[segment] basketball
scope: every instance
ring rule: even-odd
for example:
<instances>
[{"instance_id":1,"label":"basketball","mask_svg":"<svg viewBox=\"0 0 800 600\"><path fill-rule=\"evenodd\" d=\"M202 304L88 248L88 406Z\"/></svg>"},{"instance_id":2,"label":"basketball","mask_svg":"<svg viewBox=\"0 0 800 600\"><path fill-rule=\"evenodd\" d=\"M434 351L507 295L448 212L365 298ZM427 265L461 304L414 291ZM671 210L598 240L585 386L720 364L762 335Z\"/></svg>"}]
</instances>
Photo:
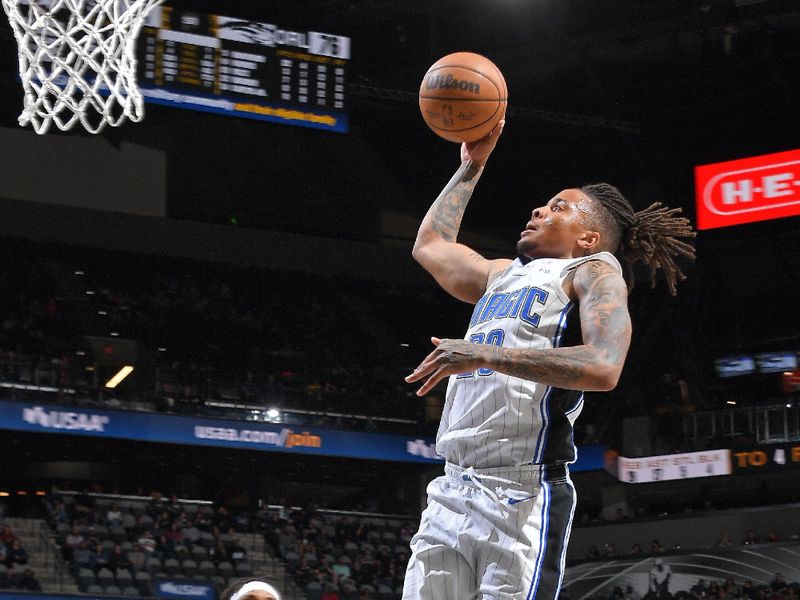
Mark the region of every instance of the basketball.
<instances>
[{"instance_id":1,"label":"basketball","mask_svg":"<svg viewBox=\"0 0 800 600\"><path fill-rule=\"evenodd\" d=\"M504 77L496 65L482 55L466 52L457 52L443 57L432 65L423 78L419 93L419 105L424 120L435 133L446 140L456 142L474 142L487 135L505 114L507 102L507 87Z\"/></svg>"}]
</instances>

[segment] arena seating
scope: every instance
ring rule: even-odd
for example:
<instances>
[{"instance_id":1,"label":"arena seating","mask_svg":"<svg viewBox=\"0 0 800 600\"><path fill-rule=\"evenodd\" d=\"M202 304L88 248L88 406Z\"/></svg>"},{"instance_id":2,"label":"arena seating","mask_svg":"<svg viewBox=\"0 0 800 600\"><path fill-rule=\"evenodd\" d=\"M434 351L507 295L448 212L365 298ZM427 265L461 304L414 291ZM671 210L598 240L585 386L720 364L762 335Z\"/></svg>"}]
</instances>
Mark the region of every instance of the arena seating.
<instances>
[{"instance_id":1,"label":"arena seating","mask_svg":"<svg viewBox=\"0 0 800 600\"><path fill-rule=\"evenodd\" d=\"M0 266L0 284L16 292L0 300L0 378L4 381L74 389L77 395L95 401L98 382L92 380L92 358L84 335L137 341L139 386L116 392L115 401L134 400L162 410L196 412L208 409L209 403L248 404L321 413L357 414L398 419L416 426L425 407L402 378L428 350L428 338L432 333L461 335L468 308L454 314L440 305L447 301L426 286L414 291L414 301L428 309L411 308L405 293L388 285L379 290L373 283L180 259L52 245L2 238L0 248L15 259ZM420 342L412 355L400 345Z\"/></svg>"}]
</instances>

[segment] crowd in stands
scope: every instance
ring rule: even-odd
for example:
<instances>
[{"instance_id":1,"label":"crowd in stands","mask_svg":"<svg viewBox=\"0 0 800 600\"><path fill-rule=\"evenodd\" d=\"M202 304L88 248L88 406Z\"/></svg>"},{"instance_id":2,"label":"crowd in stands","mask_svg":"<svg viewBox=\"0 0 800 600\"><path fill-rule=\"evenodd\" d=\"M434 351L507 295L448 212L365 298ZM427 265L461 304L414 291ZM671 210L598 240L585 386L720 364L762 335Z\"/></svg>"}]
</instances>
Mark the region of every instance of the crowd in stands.
<instances>
[{"instance_id":1,"label":"crowd in stands","mask_svg":"<svg viewBox=\"0 0 800 600\"><path fill-rule=\"evenodd\" d=\"M751 580L738 582L733 578L718 580L699 578L696 584L687 590L680 590L673 593L668 591L671 571L668 565L657 564L650 573L649 590L643 595L629 584L624 589L620 586L615 587L607 600L797 600L800 596L800 582L789 582L780 572L776 573L770 584L757 585Z\"/></svg>"},{"instance_id":2,"label":"crowd in stands","mask_svg":"<svg viewBox=\"0 0 800 600\"><path fill-rule=\"evenodd\" d=\"M585 558L595 560L610 558L633 557L644 555L658 555L667 552L681 552L682 546L678 544L669 549L664 547L658 539L652 539L647 552L640 543L634 542L628 552L618 550L615 544L610 542L604 544L603 549L599 550L597 546L593 545L589 547ZM749 530L739 545L748 545L780 542L782 538L773 530L769 530L762 540L753 530ZM730 539L728 532L722 532L719 540L716 545L719 549L737 545Z\"/></svg>"},{"instance_id":3,"label":"crowd in stands","mask_svg":"<svg viewBox=\"0 0 800 600\"><path fill-rule=\"evenodd\" d=\"M152 596L154 582L158 577L202 579L213 582L219 591L236 578L252 575L251 557L239 538L244 532L263 535L266 551L283 562L296 587L305 592L309 600L399 599L409 555L409 542L418 525L416 519L318 509L314 506L290 509L262 502L258 511L238 513L200 501L179 501L175 496L165 497L158 492L137 498L53 490L45 499L47 515L63 554L82 592ZM667 594L667 586L641 593L619 588L606 600L668 600L674 598L682 600L798 600L798 585L777 575L771 587L745 583L701 581L690 591ZM656 539L646 547L635 543L629 553L619 553L608 543L603 553L590 549L591 560L652 556L657 568L669 575L669 566L660 558L681 549L665 547ZM756 533L750 530L741 544L762 543ZM722 549L732 544L728 535L723 533L717 545ZM781 541L772 530L764 538L769 541Z\"/></svg>"},{"instance_id":4,"label":"crowd in stands","mask_svg":"<svg viewBox=\"0 0 800 600\"><path fill-rule=\"evenodd\" d=\"M0 529L0 590L13 589L31 591L39 591L41 587L32 569L25 567L29 560L28 554L21 540L14 532L10 525L4 524Z\"/></svg>"},{"instance_id":5,"label":"crowd in stands","mask_svg":"<svg viewBox=\"0 0 800 600\"><path fill-rule=\"evenodd\" d=\"M377 598L389 600L399 598L409 556L409 543L418 523L396 519L373 519L366 517L344 516L326 513L310 508L292 512L284 518L264 512L260 516L259 525L266 533L277 555L286 561L287 568L310 599L329 598Z\"/></svg>"},{"instance_id":6,"label":"crowd in stands","mask_svg":"<svg viewBox=\"0 0 800 600\"><path fill-rule=\"evenodd\" d=\"M246 522L232 516L225 507L212 508L209 504L179 502L175 496L164 498L155 491L149 501L116 501L87 494L71 495L54 490L46 499L49 521L55 530L59 547L82 592L95 593L153 596L153 583L157 577L181 578L203 578L212 581L221 589L233 578L251 575L253 570L246 551L237 540L236 532L246 527Z\"/></svg>"},{"instance_id":7,"label":"crowd in stands","mask_svg":"<svg viewBox=\"0 0 800 600\"><path fill-rule=\"evenodd\" d=\"M147 378L132 392L133 382L118 393L136 395L163 410L198 411L208 399L318 412L370 415L419 420L425 407L402 378L428 350L427 341L432 331L461 336L468 309L461 316L439 306L444 300L429 287L413 289L415 309L408 301L409 290L361 281L190 260L33 243L0 238L0 249L16 258L0 267L0 285L15 292L0 299L0 376L3 380L71 388L88 397L99 387L93 357L84 336L115 337L138 342L137 378ZM418 342L426 344L413 354L403 345Z\"/></svg>"}]
</instances>

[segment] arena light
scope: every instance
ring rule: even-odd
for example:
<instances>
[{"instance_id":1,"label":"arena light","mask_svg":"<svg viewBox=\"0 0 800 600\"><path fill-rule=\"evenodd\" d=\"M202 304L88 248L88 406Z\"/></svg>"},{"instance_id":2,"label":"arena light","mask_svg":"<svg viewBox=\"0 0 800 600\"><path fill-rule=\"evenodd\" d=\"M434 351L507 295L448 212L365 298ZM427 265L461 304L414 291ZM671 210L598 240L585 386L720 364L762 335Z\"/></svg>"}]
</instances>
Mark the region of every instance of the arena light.
<instances>
[{"instance_id":1,"label":"arena light","mask_svg":"<svg viewBox=\"0 0 800 600\"><path fill-rule=\"evenodd\" d=\"M105 387L112 389L116 387L134 370L134 367L126 365L121 368L113 377L106 382Z\"/></svg>"}]
</instances>

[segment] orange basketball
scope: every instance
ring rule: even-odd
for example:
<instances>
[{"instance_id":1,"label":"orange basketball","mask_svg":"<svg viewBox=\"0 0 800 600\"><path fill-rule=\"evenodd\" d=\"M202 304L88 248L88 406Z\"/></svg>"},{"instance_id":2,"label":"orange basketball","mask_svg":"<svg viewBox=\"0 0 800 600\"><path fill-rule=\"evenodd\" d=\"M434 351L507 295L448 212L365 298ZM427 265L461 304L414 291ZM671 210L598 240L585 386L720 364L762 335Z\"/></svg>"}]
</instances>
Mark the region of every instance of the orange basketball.
<instances>
[{"instance_id":1,"label":"orange basketball","mask_svg":"<svg viewBox=\"0 0 800 600\"><path fill-rule=\"evenodd\" d=\"M457 52L443 57L432 65L423 78L419 93L419 106L425 122L436 134L447 140L455 142L473 142L487 135L505 114L507 102L507 86L502 73L489 59L477 54L466 52Z\"/></svg>"}]
</instances>

